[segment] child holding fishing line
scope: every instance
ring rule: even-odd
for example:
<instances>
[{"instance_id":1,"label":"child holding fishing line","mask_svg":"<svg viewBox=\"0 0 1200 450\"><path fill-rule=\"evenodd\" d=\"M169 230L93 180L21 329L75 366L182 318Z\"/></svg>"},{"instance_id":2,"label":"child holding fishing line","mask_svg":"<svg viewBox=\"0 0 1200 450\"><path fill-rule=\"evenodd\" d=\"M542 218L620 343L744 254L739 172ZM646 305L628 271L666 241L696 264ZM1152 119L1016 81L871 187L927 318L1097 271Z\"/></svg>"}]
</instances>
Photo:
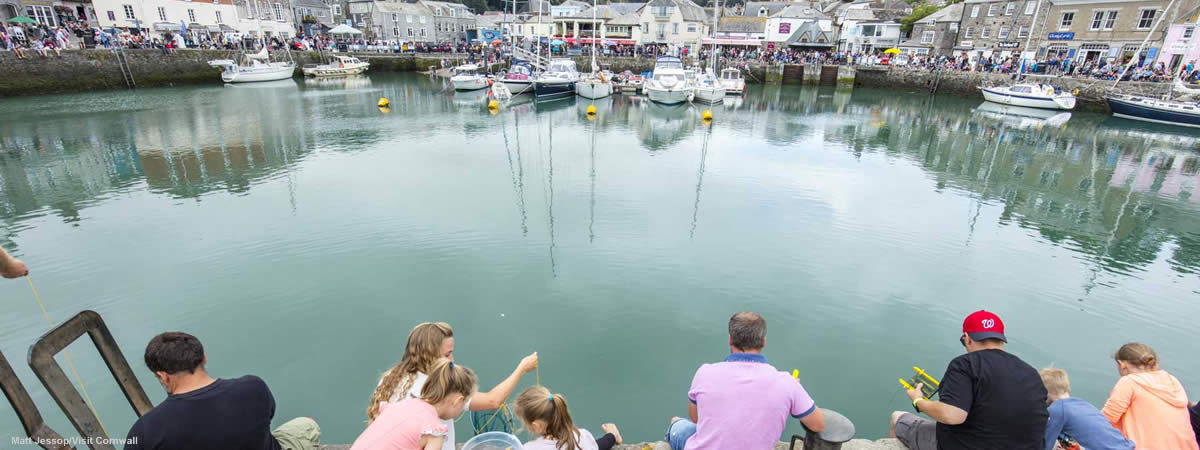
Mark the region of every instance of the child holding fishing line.
<instances>
[{"instance_id":1,"label":"child holding fishing line","mask_svg":"<svg viewBox=\"0 0 1200 450\"><path fill-rule=\"evenodd\" d=\"M516 413L528 431L540 437L524 444L525 450L608 450L622 442L618 429L614 424L605 424L600 428L607 433L597 440L587 429L576 428L570 415L565 398L560 395L552 394L546 387L536 386L527 389L518 396L516 403Z\"/></svg>"}]
</instances>

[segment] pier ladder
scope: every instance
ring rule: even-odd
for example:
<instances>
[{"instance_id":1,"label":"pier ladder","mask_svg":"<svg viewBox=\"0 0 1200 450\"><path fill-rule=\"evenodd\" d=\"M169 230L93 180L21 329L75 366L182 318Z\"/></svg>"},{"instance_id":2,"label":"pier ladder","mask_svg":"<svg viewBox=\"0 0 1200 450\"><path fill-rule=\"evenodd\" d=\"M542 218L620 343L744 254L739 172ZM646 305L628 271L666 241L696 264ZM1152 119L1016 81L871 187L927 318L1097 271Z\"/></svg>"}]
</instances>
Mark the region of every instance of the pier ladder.
<instances>
[{"instance_id":1,"label":"pier ladder","mask_svg":"<svg viewBox=\"0 0 1200 450\"><path fill-rule=\"evenodd\" d=\"M136 88L136 83L134 79L125 54L122 49L118 47L114 51L118 64L122 72L123 78L128 88Z\"/></svg>"}]
</instances>

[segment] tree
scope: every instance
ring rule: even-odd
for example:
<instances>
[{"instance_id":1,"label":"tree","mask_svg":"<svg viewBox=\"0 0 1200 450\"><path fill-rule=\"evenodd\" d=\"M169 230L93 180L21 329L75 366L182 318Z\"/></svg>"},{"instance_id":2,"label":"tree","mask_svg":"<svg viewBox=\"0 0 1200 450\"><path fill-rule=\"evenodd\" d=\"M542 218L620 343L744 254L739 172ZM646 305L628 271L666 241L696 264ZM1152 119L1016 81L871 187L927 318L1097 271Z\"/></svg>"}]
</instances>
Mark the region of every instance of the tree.
<instances>
[{"instance_id":1,"label":"tree","mask_svg":"<svg viewBox=\"0 0 1200 450\"><path fill-rule=\"evenodd\" d=\"M914 9L912 13L901 19L901 31L909 34L912 30L915 22L939 10L939 7L932 5L923 5Z\"/></svg>"}]
</instances>

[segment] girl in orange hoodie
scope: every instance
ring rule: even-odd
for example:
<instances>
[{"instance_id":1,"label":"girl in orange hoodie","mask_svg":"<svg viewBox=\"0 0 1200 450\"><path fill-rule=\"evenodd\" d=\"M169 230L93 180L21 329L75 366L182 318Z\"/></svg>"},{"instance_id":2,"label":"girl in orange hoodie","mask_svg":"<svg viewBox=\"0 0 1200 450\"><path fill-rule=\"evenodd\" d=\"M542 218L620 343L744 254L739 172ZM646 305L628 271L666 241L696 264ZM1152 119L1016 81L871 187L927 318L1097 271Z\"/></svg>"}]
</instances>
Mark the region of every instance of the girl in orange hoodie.
<instances>
[{"instance_id":1,"label":"girl in orange hoodie","mask_svg":"<svg viewBox=\"0 0 1200 450\"><path fill-rule=\"evenodd\" d=\"M1126 437L1133 441L1138 449L1157 450L1200 450L1196 438L1191 429L1186 392L1176 378L1159 368L1156 354L1148 345L1137 343L1130 343L1121 347L1114 356L1121 376L1101 411L1115 427L1123 432Z\"/></svg>"}]
</instances>

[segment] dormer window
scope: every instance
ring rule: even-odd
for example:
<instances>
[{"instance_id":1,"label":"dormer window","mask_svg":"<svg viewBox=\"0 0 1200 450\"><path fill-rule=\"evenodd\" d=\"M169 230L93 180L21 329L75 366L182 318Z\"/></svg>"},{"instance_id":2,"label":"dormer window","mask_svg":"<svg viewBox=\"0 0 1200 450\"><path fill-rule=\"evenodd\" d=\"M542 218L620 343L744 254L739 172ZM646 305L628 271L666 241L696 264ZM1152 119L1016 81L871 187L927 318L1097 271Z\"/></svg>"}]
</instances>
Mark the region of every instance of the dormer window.
<instances>
[{"instance_id":1,"label":"dormer window","mask_svg":"<svg viewBox=\"0 0 1200 450\"><path fill-rule=\"evenodd\" d=\"M448 10L450 11L449 12L451 17L455 17L456 15L456 10L452 8Z\"/></svg>"},{"instance_id":2,"label":"dormer window","mask_svg":"<svg viewBox=\"0 0 1200 450\"><path fill-rule=\"evenodd\" d=\"M759 17L766 17L768 12L768 10L764 7L760 7L758 14Z\"/></svg>"},{"instance_id":3,"label":"dormer window","mask_svg":"<svg viewBox=\"0 0 1200 450\"><path fill-rule=\"evenodd\" d=\"M435 8L434 13L435 16L442 16L442 12L441 8Z\"/></svg>"}]
</instances>

